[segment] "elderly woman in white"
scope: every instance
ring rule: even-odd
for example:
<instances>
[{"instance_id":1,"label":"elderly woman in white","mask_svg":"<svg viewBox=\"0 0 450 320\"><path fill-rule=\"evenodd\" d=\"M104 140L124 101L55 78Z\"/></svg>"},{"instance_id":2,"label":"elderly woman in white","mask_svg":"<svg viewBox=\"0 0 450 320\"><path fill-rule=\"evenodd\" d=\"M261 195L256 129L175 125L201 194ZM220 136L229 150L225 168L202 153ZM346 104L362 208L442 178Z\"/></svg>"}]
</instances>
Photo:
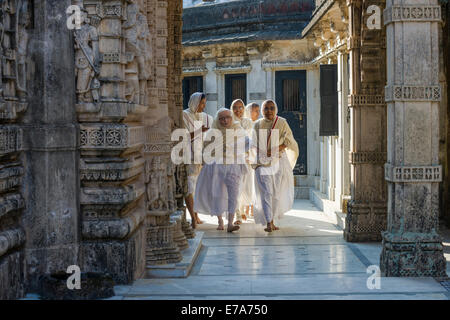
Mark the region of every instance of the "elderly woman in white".
<instances>
[{"instance_id":1,"label":"elderly woman in white","mask_svg":"<svg viewBox=\"0 0 450 320\"><path fill-rule=\"evenodd\" d=\"M207 132L205 138L205 155L210 151L211 159L206 160L197 181L194 210L201 212L207 212L212 215L218 217L219 223L218 230L224 230L222 214L227 214L228 218L228 224L227 231L231 232L239 230L239 226L233 226L234 217L238 204L238 198L241 187L242 181L241 177L247 173L248 168L245 162L245 150L248 150L250 144L250 140L238 122L233 121L233 113L228 109L223 108L218 111L213 123L212 129ZM227 139L226 130L232 130L233 136L238 138L236 143L234 139ZM222 150L221 153L216 153L218 149ZM237 150L242 146L244 150Z\"/></svg>"},{"instance_id":2,"label":"elderly woman in white","mask_svg":"<svg viewBox=\"0 0 450 320\"><path fill-rule=\"evenodd\" d=\"M256 103L249 103L245 108L244 117L251 119L253 125L260 117L260 106Z\"/></svg>"},{"instance_id":3,"label":"elderly woman in white","mask_svg":"<svg viewBox=\"0 0 450 320\"><path fill-rule=\"evenodd\" d=\"M248 173L243 176L242 189L238 201L238 210L236 213L236 224L241 224L243 220L247 220L249 208L254 202L253 194L254 196L254 176L253 171L249 165ZM248 137L250 138L252 135L251 131L253 127L252 120L244 116L245 111L245 107L244 102L240 99L236 99L231 103L230 109L233 113L233 120L240 123L241 127L245 130Z\"/></svg>"},{"instance_id":4,"label":"elderly woman in white","mask_svg":"<svg viewBox=\"0 0 450 320\"><path fill-rule=\"evenodd\" d=\"M256 195L255 210L254 214L255 218L255 222L266 226L265 231L269 232L280 229L274 225L274 219L281 219L287 211L291 210L294 202L294 181L293 170L298 157L299 152L298 145L293 136L292 131L288 124L286 119L277 116L278 111L277 104L272 100L265 100L262 105L262 111L264 118L257 121L254 126L255 141L257 139L259 148L257 159L257 164L252 166L255 168L255 183ZM278 137L278 141L273 140Z\"/></svg>"},{"instance_id":5,"label":"elderly woman in white","mask_svg":"<svg viewBox=\"0 0 450 320\"><path fill-rule=\"evenodd\" d=\"M183 119L185 127L189 132L191 137L191 145L193 148L195 139L201 139L201 135L211 127L213 120L211 116L203 112L206 105L206 94L197 92L191 95L188 105L188 109L183 111ZM196 225L204 223L198 218L198 213L194 211L194 198L196 182L202 166L203 165L193 163L187 165L188 181L188 193L185 197L186 205L190 214L193 228L196 228ZM202 127L197 127L197 132L195 132L195 122L202 122ZM192 153L195 153L192 148ZM191 159L194 159L192 155Z\"/></svg>"}]
</instances>

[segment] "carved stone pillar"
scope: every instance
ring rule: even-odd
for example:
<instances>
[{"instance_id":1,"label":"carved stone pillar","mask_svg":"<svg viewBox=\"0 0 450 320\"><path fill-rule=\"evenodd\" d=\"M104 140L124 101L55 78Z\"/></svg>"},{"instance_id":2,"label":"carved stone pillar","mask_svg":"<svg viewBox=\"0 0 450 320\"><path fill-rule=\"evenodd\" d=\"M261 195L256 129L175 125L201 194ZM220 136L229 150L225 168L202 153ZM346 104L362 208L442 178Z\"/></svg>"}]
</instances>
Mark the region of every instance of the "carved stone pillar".
<instances>
[{"instance_id":1,"label":"carved stone pillar","mask_svg":"<svg viewBox=\"0 0 450 320\"><path fill-rule=\"evenodd\" d=\"M152 38L154 56L153 63L153 80L151 84L151 104L152 112L147 113L144 119L146 126L146 142L144 150L146 165L145 175L146 189L146 225L148 232L147 238L146 259L147 266L179 262L183 259L178 244L184 247L181 231L182 225L170 216L178 210L177 191L177 168L172 162L170 157L172 144L170 137L173 129L180 126L180 117L182 109L181 90L181 71L180 46L174 46L181 43L180 24L182 8L179 0L169 0L163 1L147 0L147 8Z\"/></svg>"},{"instance_id":2,"label":"carved stone pillar","mask_svg":"<svg viewBox=\"0 0 450 320\"><path fill-rule=\"evenodd\" d=\"M374 5L384 9L384 1L364 0L365 1L348 0L350 37L348 43L348 48L350 52L350 69L351 77L349 103L351 110L351 149L350 153L351 173L351 199L348 204L348 213L343 237L349 242L370 241L380 241L382 232L386 225L386 185L384 179L384 164L386 156L386 111L384 102L383 91L385 75L384 69L385 61L384 37L382 29L369 29L367 23L369 6Z\"/></svg>"},{"instance_id":3,"label":"carved stone pillar","mask_svg":"<svg viewBox=\"0 0 450 320\"><path fill-rule=\"evenodd\" d=\"M31 16L30 28L25 28L30 36L28 47L21 48L20 53L12 48L6 50L8 58L3 57L2 61L8 60L2 71L8 75L8 83L5 87L5 100L18 102L28 96L29 105L23 117L23 134L25 167L24 174L24 182L22 188L25 202L18 198L10 202L16 206L26 204L23 216L17 216L13 219L21 218L26 234L25 250L26 262L24 271L22 266L17 266L27 277L28 291L37 290L39 276L44 273L64 271L71 265L79 265L79 248L80 244L79 227L80 223L79 212L78 129L74 104L75 93L73 49L71 35L64 19L55 20L54 17L63 16L71 1L44 0L34 2L34 20ZM5 34L9 34L8 46L19 45L13 39L11 28L15 28L12 23ZM2 5L6 5L11 11L19 1L3 1ZM22 97L11 97L15 87ZM34 75L27 79L28 72ZM29 2L29 11L33 8Z\"/></svg>"},{"instance_id":4,"label":"carved stone pillar","mask_svg":"<svg viewBox=\"0 0 450 320\"><path fill-rule=\"evenodd\" d=\"M80 138L81 208L82 222L81 233L82 237L83 271L109 272L117 283L129 283L142 275L145 268L145 258L146 230L144 222L145 218L145 198L143 145L145 136L142 116L149 108L147 96L147 81L150 76L149 63L151 58L150 37L145 7L141 0L84 0L82 4L86 16L81 29L74 31L77 84L77 103L76 107L80 124Z\"/></svg>"},{"instance_id":5,"label":"carved stone pillar","mask_svg":"<svg viewBox=\"0 0 450 320\"><path fill-rule=\"evenodd\" d=\"M386 98L388 105L388 158L385 167L385 173L388 184L388 220L387 231L383 233L383 249L380 263L382 272L387 276L445 276L446 262L444 257L441 239L438 234L439 200L439 183L442 179L442 167L439 163L439 104L441 97L441 88L439 84L439 32L441 17L441 8L436 0L405 0L401 2L389 1L384 13L387 36L388 56Z\"/></svg>"},{"instance_id":6,"label":"carved stone pillar","mask_svg":"<svg viewBox=\"0 0 450 320\"><path fill-rule=\"evenodd\" d=\"M25 240L25 232L21 221L25 205L23 188L24 188L23 178L25 170L23 159L23 152L26 147L24 143L26 132L23 127L23 116L28 108L28 97L26 76L30 58L28 47L30 34L33 30L32 21L34 13L28 1L19 2L10 0L2 2L1 13L0 31L3 36L0 45L0 52L2 59L0 66L0 300L21 298L25 293L26 272L24 268L25 254L23 247Z\"/></svg>"}]
</instances>

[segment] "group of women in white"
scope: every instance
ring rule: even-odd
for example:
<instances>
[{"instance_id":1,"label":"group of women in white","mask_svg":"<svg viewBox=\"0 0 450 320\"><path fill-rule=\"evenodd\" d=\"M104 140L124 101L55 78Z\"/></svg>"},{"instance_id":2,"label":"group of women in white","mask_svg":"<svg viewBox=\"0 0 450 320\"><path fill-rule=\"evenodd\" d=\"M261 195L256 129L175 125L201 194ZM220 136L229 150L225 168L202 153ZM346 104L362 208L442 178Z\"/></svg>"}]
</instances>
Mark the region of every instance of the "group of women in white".
<instances>
[{"instance_id":1,"label":"group of women in white","mask_svg":"<svg viewBox=\"0 0 450 320\"><path fill-rule=\"evenodd\" d=\"M228 224L226 230L229 232L238 231L242 222L253 215L255 223L264 225L266 233L279 229L273 222L282 218L285 213L291 209L294 201L294 182L293 171L299 152L297 143L286 120L279 116L276 102L272 100L265 100L261 106L252 102L245 107L241 99L233 101L229 109L222 108L217 111L215 118L203 112L206 105L206 96L202 93L194 93L189 100L189 108L183 111L184 124L191 136L191 146L200 136L205 141L212 141L219 130L224 138L220 140L223 148L222 161L217 161L217 157L210 163L187 165L188 181L188 192L184 199L191 216L193 228L202 223L198 216L198 212L218 217L218 230L225 230L223 216L226 216ZM233 130L238 140L244 141L245 152L236 152L237 144L235 139L226 139L226 130ZM203 124L201 128L197 128L193 125L197 121ZM255 160L250 162L249 155L256 154ZM275 129L279 133L273 135ZM261 138L264 142L258 142Z\"/></svg>"}]
</instances>

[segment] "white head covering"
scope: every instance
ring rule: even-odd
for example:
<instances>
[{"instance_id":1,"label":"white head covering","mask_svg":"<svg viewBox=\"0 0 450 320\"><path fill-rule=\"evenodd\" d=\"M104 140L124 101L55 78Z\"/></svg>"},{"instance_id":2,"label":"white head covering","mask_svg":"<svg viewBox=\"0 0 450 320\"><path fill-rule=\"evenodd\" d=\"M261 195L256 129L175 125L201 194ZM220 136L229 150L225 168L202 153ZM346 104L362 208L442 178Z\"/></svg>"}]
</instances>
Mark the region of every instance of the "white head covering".
<instances>
[{"instance_id":1,"label":"white head covering","mask_svg":"<svg viewBox=\"0 0 450 320\"><path fill-rule=\"evenodd\" d=\"M224 132L223 130L227 129L242 129L242 128L239 122L235 120L233 112L229 109L225 108L220 108L217 112L215 116L213 124L211 128L214 129L218 129ZM225 111L230 113L233 118L233 122L230 128L226 128L224 127L220 124L219 117L220 113L225 112Z\"/></svg>"},{"instance_id":2,"label":"white head covering","mask_svg":"<svg viewBox=\"0 0 450 320\"><path fill-rule=\"evenodd\" d=\"M252 103L248 104L245 108L244 117L251 119L251 114L254 107L255 109L256 105L259 109L260 106L256 103Z\"/></svg>"},{"instance_id":3,"label":"white head covering","mask_svg":"<svg viewBox=\"0 0 450 320\"><path fill-rule=\"evenodd\" d=\"M235 105L239 102L241 102L245 109L245 105L244 103L241 99L237 99L233 101L230 107L231 112L232 110L233 116L233 120L239 122L242 128L246 130L250 130L252 127L252 123L251 119L246 117L244 113L242 117L243 118L239 118L235 115L234 110L233 111Z\"/></svg>"},{"instance_id":4,"label":"white head covering","mask_svg":"<svg viewBox=\"0 0 450 320\"><path fill-rule=\"evenodd\" d=\"M286 119L279 117L278 121L274 120L276 119L278 111L278 106L274 100L269 99L262 103L261 110L263 111L269 102L273 103L275 107L275 119L271 120L264 118L258 121L259 129L271 130L271 128L280 130L279 134L280 142L283 142L287 147L285 151L292 168L294 169L299 153L298 145L294 137L291 129Z\"/></svg>"},{"instance_id":5,"label":"white head covering","mask_svg":"<svg viewBox=\"0 0 450 320\"><path fill-rule=\"evenodd\" d=\"M197 93L192 94L188 103L189 111L194 114L196 114L198 109L198 107L202 99L201 99L204 94L199 92L195 92Z\"/></svg>"},{"instance_id":6,"label":"white head covering","mask_svg":"<svg viewBox=\"0 0 450 320\"><path fill-rule=\"evenodd\" d=\"M245 132L238 121L233 121L230 127L226 128L222 126L219 119L219 115L223 112L230 113L230 116L234 116L231 110L226 108L222 108L217 111L211 130L206 131L205 141L205 145L209 144L212 139L212 137L217 133L213 132L219 130L222 135L222 141L221 139L223 154L223 163L230 163L231 160L234 160L232 155L236 145L234 139L227 141L226 136L226 130L235 130L234 135L239 139L245 137ZM219 143L219 141L214 140L213 145ZM213 150L213 154L215 153ZM228 159L229 161L225 160Z\"/></svg>"},{"instance_id":7,"label":"white head covering","mask_svg":"<svg viewBox=\"0 0 450 320\"><path fill-rule=\"evenodd\" d=\"M276 102L273 100L270 99L266 100L262 103L261 108L261 112L265 120L264 114L263 112L268 103L271 102L274 104L275 108L275 116L277 116L278 111L278 107Z\"/></svg>"}]
</instances>

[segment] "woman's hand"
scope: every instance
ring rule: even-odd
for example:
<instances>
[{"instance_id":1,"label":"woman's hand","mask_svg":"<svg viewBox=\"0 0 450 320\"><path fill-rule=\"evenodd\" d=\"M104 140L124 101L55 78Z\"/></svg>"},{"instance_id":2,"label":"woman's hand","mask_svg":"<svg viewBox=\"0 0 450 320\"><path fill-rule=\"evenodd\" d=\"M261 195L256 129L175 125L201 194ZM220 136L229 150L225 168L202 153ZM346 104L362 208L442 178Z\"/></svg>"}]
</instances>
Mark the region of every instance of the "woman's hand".
<instances>
[{"instance_id":1,"label":"woman's hand","mask_svg":"<svg viewBox=\"0 0 450 320\"><path fill-rule=\"evenodd\" d=\"M278 147L278 153L280 154L287 148L286 145L282 144ZM270 157L271 157L272 151L272 149L271 149L269 150L268 151L267 156Z\"/></svg>"}]
</instances>

